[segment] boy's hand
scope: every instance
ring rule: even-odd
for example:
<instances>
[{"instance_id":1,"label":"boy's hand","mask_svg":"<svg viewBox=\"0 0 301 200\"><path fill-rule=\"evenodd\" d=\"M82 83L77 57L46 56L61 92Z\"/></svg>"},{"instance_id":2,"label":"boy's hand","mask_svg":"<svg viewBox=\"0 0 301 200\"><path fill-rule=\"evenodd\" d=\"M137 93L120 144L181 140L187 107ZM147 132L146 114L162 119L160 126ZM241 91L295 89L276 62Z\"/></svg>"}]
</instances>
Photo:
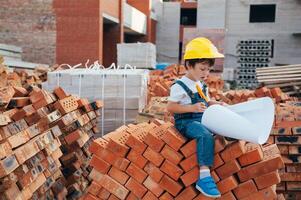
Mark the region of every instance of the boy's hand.
<instances>
[{"instance_id":1,"label":"boy's hand","mask_svg":"<svg viewBox=\"0 0 301 200\"><path fill-rule=\"evenodd\" d=\"M192 107L192 112L204 112L207 108L204 103L199 103L201 102L191 105Z\"/></svg>"}]
</instances>

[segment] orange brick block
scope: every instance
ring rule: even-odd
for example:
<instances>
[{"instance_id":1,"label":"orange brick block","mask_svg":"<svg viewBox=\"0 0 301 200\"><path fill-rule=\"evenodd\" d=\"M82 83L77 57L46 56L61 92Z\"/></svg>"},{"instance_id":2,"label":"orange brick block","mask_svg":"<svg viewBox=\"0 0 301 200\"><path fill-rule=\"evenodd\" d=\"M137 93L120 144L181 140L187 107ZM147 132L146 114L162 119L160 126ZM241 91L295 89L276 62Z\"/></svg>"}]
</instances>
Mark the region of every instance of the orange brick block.
<instances>
[{"instance_id":1,"label":"orange brick block","mask_svg":"<svg viewBox=\"0 0 301 200\"><path fill-rule=\"evenodd\" d=\"M132 178L130 178L126 184L125 187L140 199L146 194L147 190L146 188L134 179Z\"/></svg>"},{"instance_id":2,"label":"orange brick block","mask_svg":"<svg viewBox=\"0 0 301 200\"><path fill-rule=\"evenodd\" d=\"M220 194L224 194L234 189L238 186L238 184L236 180L233 176L231 176L217 183L217 186L219 190L222 193Z\"/></svg>"},{"instance_id":3,"label":"orange brick block","mask_svg":"<svg viewBox=\"0 0 301 200\"><path fill-rule=\"evenodd\" d=\"M151 177L147 177L147 178L143 183L144 186L152 193L157 197L159 197L164 191L158 183L154 181Z\"/></svg>"},{"instance_id":4,"label":"orange brick block","mask_svg":"<svg viewBox=\"0 0 301 200\"><path fill-rule=\"evenodd\" d=\"M236 160L231 160L220 167L216 169L215 170L218 176L222 179L224 179L232 175L237 172L241 169L240 166Z\"/></svg>"},{"instance_id":5,"label":"orange brick block","mask_svg":"<svg viewBox=\"0 0 301 200\"><path fill-rule=\"evenodd\" d=\"M263 189L269 187L273 185L275 185L281 182L281 179L279 174L278 171L273 171L273 172L263 175L260 176L254 179L255 182L258 189Z\"/></svg>"},{"instance_id":6,"label":"orange brick block","mask_svg":"<svg viewBox=\"0 0 301 200\"><path fill-rule=\"evenodd\" d=\"M156 166L159 167L163 161L164 160L163 156L162 156L151 148L149 146L143 154L144 157Z\"/></svg>"},{"instance_id":7,"label":"orange brick block","mask_svg":"<svg viewBox=\"0 0 301 200\"><path fill-rule=\"evenodd\" d=\"M257 189L255 184L254 184L253 180L248 180L250 181L247 181L243 183L241 183L238 187L233 190L234 193L237 198L240 199L248 196L252 194L257 192Z\"/></svg>"},{"instance_id":8,"label":"orange brick block","mask_svg":"<svg viewBox=\"0 0 301 200\"><path fill-rule=\"evenodd\" d=\"M147 177L147 173L145 172L140 168L136 165L132 163L131 162L126 171L126 173L137 181L137 182L142 183L143 183L143 182L146 178Z\"/></svg>"},{"instance_id":9,"label":"orange brick block","mask_svg":"<svg viewBox=\"0 0 301 200\"><path fill-rule=\"evenodd\" d=\"M175 165L171 162L167 160L165 160L160 168L160 170L176 181L178 180L183 173L183 170L176 165Z\"/></svg>"},{"instance_id":10,"label":"orange brick block","mask_svg":"<svg viewBox=\"0 0 301 200\"><path fill-rule=\"evenodd\" d=\"M168 177L169 176L164 175L161 180L159 184L160 184L161 187L175 197L176 197L179 192L180 192L182 188L181 184L180 184L177 182Z\"/></svg>"},{"instance_id":11,"label":"orange brick block","mask_svg":"<svg viewBox=\"0 0 301 200\"><path fill-rule=\"evenodd\" d=\"M226 162L237 158L244 154L245 152L245 142L243 141L237 141L239 142L235 142L229 146L223 151L222 150L221 154L220 154L223 160L224 161Z\"/></svg>"},{"instance_id":12,"label":"orange brick block","mask_svg":"<svg viewBox=\"0 0 301 200\"><path fill-rule=\"evenodd\" d=\"M112 178L107 175L104 175L101 179L100 183L99 184L104 188L114 195L120 199L125 199L128 194L129 191L123 186L116 181L112 179Z\"/></svg>"}]
</instances>

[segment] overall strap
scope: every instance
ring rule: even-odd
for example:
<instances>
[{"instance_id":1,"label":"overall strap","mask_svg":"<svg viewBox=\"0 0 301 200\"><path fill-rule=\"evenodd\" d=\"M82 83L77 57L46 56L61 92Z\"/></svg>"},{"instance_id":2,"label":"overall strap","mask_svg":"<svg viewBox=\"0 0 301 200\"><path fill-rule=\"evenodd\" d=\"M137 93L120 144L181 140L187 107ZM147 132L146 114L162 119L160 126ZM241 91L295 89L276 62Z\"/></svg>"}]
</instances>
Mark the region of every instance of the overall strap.
<instances>
[{"instance_id":1,"label":"overall strap","mask_svg":"<svg viewBox=\"0 0 301 200\"><path fill-rule=\"evenodd\" d=\"M185 91L192 100L194 98L194 94L188 87L188 86L181 81L179 80L178 79L175 83L175 84L179 84Z\"/></svg>"}]
</instances>

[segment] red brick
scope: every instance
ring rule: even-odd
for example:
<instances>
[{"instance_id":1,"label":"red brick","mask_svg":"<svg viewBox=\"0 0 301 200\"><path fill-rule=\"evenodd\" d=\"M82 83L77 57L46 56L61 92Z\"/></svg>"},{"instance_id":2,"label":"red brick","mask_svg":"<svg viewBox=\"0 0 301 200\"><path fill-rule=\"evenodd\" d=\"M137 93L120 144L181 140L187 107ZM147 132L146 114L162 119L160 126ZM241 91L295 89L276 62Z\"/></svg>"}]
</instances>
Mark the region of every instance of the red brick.
<instances>
[{"instance_id":1,"label":"red brick","mask_svg":"<svg viewBox=\"0 0 301 200\"><path fill-rule=\"evenodd\" d=\"M249 166L244 168L240 171L237 174L240 180L241 181L243 182L253 178L255 178L263 174L266 174L270 172L274 171L283 167L284 165L284 164L280 155L278 155L265 160L264 160L260 162Z\"/></svg>"},{"instance_id":2,"label":"red brick","mask_svg":"<svg viewBox=\"0 0 301 200\"><path fill-rule=\"evenodd\" d=\"M125 173L118 169L114 167L112 167L108 173L108 175L114 179L118 182L123 185L126 183L129 178L129 176Z\"/></svg>"},{"instance_id":3,"label":"red brick","mask_svg":"<svg viewBox=\"0 0 301 200\"><path fill-rule=\"evenodd\" d=\"M154 132L150 132L146 135L145 139L145 143L152 149L157 152L160 152L164 145L164 143L161 139L159 135L160 134L164 131L161 127L156 127L158 128L154 128L156 129L152 131ZM158 131L156 130L161 129Z\"/></svg>"},{"instance_id":4,"label":"red brick","mask_svg":"<svg viewBox=\"0 0 301 200\"><path fill-rule=\"evenodd\" d=\"M104 160L100 158L95 155L94 155L91 160L90 162L90 166L94 167L96 170L104 174L106 174L110 168L110 164L105 161Z\"/></svg>"},{"instance_id":5,"label":"red brick","mask_svg":"<svg viewBox=\"0 0 301 200\"><path fill-rule=\"evenodd\" d=\"M104 175L101 179L100 183L99 183L100 185L111 193L113 194L120 199L125 199L129 191L127 189L107 175Z\"/></svg>"},{"instance_id":6,"label":"red brick","mask_svg":"<svg viewBox=\"0 0 301 200\"><path fill-rule=\"evenodd\" d=\"M227 192L229 193L224 194L219 198L216 199L218 200L236 200L236 199L232 192Z\"/></svg>"},{"instance_id":7,"label":"red brick","mask_svg":"<svg viewBox=\"0 0 301 200\"><path fill-rule=\"evenodd\" d=\"M181 177L182 182L183 182L186 187L190 185L195 183L198 180L199 176L199 167L196 167L194 168L188 172L187 172L183 175Z\"/></svg>"},{"instance_id":8,"label":"red brick","mask_svg":"<svg viewBox=\"0 0 301 200\"><path fill-rule=\"evenodd\" d=\"M170 147L167 145L165 145L161 152L161 155L168 160L177 165L182 159L183 157L184 156L180 153L175 151Z\"/></svg>"},{"instance_id":9,"label":"red brick","mask_svg":"<svg viewBox=\"0 0 301 200\"><path fill-rule=\"evenodd\" d=\"M190 171L193 168L197 166L198 166L197 154L194 154L192 155L181 162L180 163L181 168L186 172Z\"/></svg>"},{"instance_id":10,"label":"red brick","mask_svg":"<svg viewBox=\"0 0 301 200\"><path fill-rule=\"evenodd\" d=\"M120 199L116 197L116 196L111 194L109 198L107 199L110 200L118 200Z\"/></svg>"},{"instance_id":11,"label":"red brick","mask_svg":"<svg viewBox=\"0 0 301 200\"><path fill-rule=\"evenodd\" d=\"M237 172L241 169L237 161L235 160L231 160L220 167L216 169L215 170L218 176L222 179L224 179L232 175Z\"/></svg>"},{"instance_id":12,"label":"red brick","mask_svg":"<svg viewBox=\"0 0 301 200\"><path fill-rule=\"evenodd\" d=\"M64 138L68 145L69 144L70 144L76 141L81 138L82 132L79 130L77 130L65 136Z\"/></svg>"},{"instance_id":13,"label":"red brick","mask_svg":"<svg viewBox=\"0 0 301 200\"><path fill-rule=\"evenodd\" d=\"M178 151L183 145L186 141L186 139L174 128L169 128L165 134L163 135L162 140L166 143L172 148L176 151Z\"/></svg>"},{"instance_id":14,"label":"red brick","mask_svg":"<svg viewBox=\"0 0 301 200\"><path fill-rule=\"evenodd\" d=\"M140 183L141 183L146 179L147 175L147 173L143 171L143 170L133 163L130 163L130 164L127 169L126 172L126 173Z\"/></svg>"},{"instance_id":15,"label":"red brick","mask_svg":"<svg viewBox=\"0 0 301 200\"><path fill-rule=\"evenodd\" d=\"M145 136L146 135L140 132L129 132L131 133L127 141L126 140L126 145L130 147L136 151L137 153L142 154L145 150L147 146L144 142L143 143ZM130 131L129 129L128 132Z\"/></svg>"},{"instance_id":16,"label":"red brick","mask_svg":"<svg viewBox=\"0 0 301 200\"><path fill-rule=\"evenodd\" d=\"M129 136L129 134L125 132L111 132L104 137L108 142L107 148L111 151L117 155L121 157L126 157L127 152L128 154L129 148L125 144Z\"/></svg>"},{"instance_id":17,"label":"red brick","mask_svg":"<svg viewBox=\"0 0 301 200\"><path fill-rule=\"evenodd\" d=\"M117 156L117 160L113 163L113 166L121 170L121 171L125 171L129 165L130 163L130 161L124 158L118 158Z\"/></svg>"},{"instance_id":18,"label":"red brick","mask_svg":"<svg viewBox=\"0 0 301 200\"><path fill-rule=\"evenodd\" d=\"M164 175L161 180L159 184L160 184L161 187L175 197L176 197L179 192L181 191L182 187L178 182L176 182L170 178L168 176Z\"/></svg>"},{"instance_id":19,"label":"red brick","mask_svg":"<svg viewBox=\"0 0 301 200\"><path fill-rule=\"evenodd\" d=\"M167 192L166 192L158 199L163 200L173 200L174 198Z\"/></svg>"},{"instance_id":20,"label":"red brick","mask_svg":"<svg viewBox=\"0 0 301 200\"><path fill-rule=\"evenodd\" d=\"M238 186L238 184L236 180L233 176L231 176L217 183L217 186L221 194L224 194L234 189Z\"/></svg>"},{"instance_id":21,"label":"red brick","mask_svg":"<svg viewBox=\"0 0 301 200\"><path fill-rule=\"evenodd\" d=\"M215 153L218 153L222 151L226 146L226 142L224 138L224 137L217 136L216 138L215 136L215 148L214 146Z\"/></svg>"},{"instance_id":22,"label":"red brick","mask_svg":"<svg viewBox=\"0 0 301 200\"><path fill-rule=\"evenodd\" d=\"M131 149L128 155L127 154L127 159L137 165L138 167L143 168L144 168L145 164L146 166L147 161L141 154L132 149Z\"/></svg>"},{"instance_id":23,"label":"red brick","mask_svg":"<svg viewBox=\"0 0 301 200\"><path fill-rule=\"evenodd\" d=\"M249 180L249 181L242 183L236 188L233 191L236 197L239 199L246 197L252 194L253 193L257 192L257 190L256 186L253 181L254 180Z\"/></svg>"},{"instance_id":24,"label":"red brick","mask_svg":"<svg viewBox=\"0 0 301 200\"><path fill-rule=\"evenodd\" d=\"M101 186L94 181L93 181L89 187L88 187L87 191L91 194L95 196L97 196L99 192L99 191L101 188Z\"/></svg>"},{"instance_id":25,"label":"red brick","mask_svg":"<svg viewBox=\"0 0 301 200\"><path fill-rule=\"evenodd\" d=\"M162 171L153 164L149 162L149 164L148 162L144 168L144 170L154 181L159 182L163 176L165 174Z\"/></svg>"},{"instance_id":26,"label":"red brick","mask_svg":"<svg viewBox=\"0 0 301 200\"><path fill-rule=\"evenodd\" d=\"M212 169L215 169L223 165L224 163L224 162L220 156L219 154L215 154L214 157L214 161Z\"/></svg>"},{"instance_id":27,"label":"red brick","mask_svg":"<svg viewBox=\"0 0 301 200\"><path fill-rule=\"evenodd\" d=\"M183 170L181 169L176 165L175 165L171 162L167 160L165 160L160 168L160 170L176 181L178 180L183 173Z\"/></svg>"},{"instance_id":28,"label":"red brick","mask_svg":"<svg viewBox=\"0 0 301 200\"><path fill-rule=\"evenodd\" d=\"M270 186L275 185L281 182L281 181L278 171L273 171L273 172L263 175L254 179L254 180L256 184L258 189L263 189Z\"/></svg>"},{"instance_id":29,"label":"red brick","mask_svg":"<svg viewBox=\"0 0 301 200\"><path fill-rule=\"evenodd\" d=\"M245 166L256 163L262 160L263 158L263 153L262 149L260 145L257 145L249 143L245 145L246 151L246 153L239 157L238 160L241 166Z\"/></svg>"},{"instance_id":30,"label":"red brick","mask_svg":"<svg viewBox=\"0 0 301 200\"><path fill-rule=\"evenodd\" d=\"M197 141L195 140L191 140L191 141L184 145L180 150L185 157L188 157L197 152Z\"/></svg>"},{"instance_id":31,"label":"red brick","mask_svg":"<svg viewBox=\"0 0 301 200\"><path fill-rule=\"evenodd\" d=\"M275 191L274 192L272 188L267 188L265 189L252 194L247 197L246 197L241 200L253 200L257 199L268 200L275 200L277 197L277 195Z\"/></svg>"},{"instance_id":32,"label":"red brick","mask_svg":"<svg viewBox=\"0 0 301 200\"><path fill-rule=\"evenodd\" d=\"M281 173L280 175L281 177L281 181L301 181L301 173L297 173L299 172L295 173L296 172L287 173L283 172L285 173Z\"/></svg>"},{"instance_id":33,"label":"red brick","mask_svg":"<svg viewBox=\"0 0 301 200\"><path fill-rule=\"evenodd\" d=\"M83 199L84 200L98 200L98 198L93 195L89 193L87 195L86 193Z\"/></svg>"},{"instance_id":34,"label":"red brick","mask_svg":"<svg viewBox=\"0 0 301 200\"><path fill-rule=\"evenodd\" d=\"M227 147L224 151L220 152L222 153L220 154L224 162L226 162L235 159L239 157L245 153L245 147L244 149L245 143L244 141L237 141L239 142L235 142Z\"/></svg>"},{"instance_id":35,"label":"red brick","mask_svg":"<svg viewBox=\"0 0 301 200\"><path fill-rule=\"evenodd\" d=\"M60 87L56 87L58 88L55 88L53 92L54 92L54 93L60 100L66 98L67 96L67 95L64 90Z\"/></svg>"},{"instance_id":36,"label":"red brick","mask_svg":"<svg viewBox=\"0 0 301 200\"><path fill-rule=\"evenodd\" d=\"M130 192L126 199L127 200L139 200L139 198L131 192Z\"/></svg>"},{"instance_id":37,"label":"red brick","mask_svg":"<svg viewBox=\"0 0 301 200\"><path fill-rule=\"evenodd\" d=\"M143 156L148 160L154 164L155 166L159 167L163 161L164 159L161 155L149 147L148 147L144 153Z\"/></svg>"},{"instance_id":38,"label":"red brick","mask_svg":"<svg viewBox=\"0 0 301 200\"><path fill-rule=\"evenodd\" d=\"M220 180L220 179L216 173L215 171L211 171L211 175L215 182L219 182Z\"/></svg>"},{"instance_id":39,"label":"red brick","mask_svg":"<svg viewBox=\"0 0 301 200\"><path fill-rule=\"evenodd\" d=\"M151 192L157 197L159 197L164 191L157 182L156 182L150 177L146 177L148 178L144 181L143 185Z\"/></svg>"},{"instance_id":40,"label":"red brick","mask_svg":"<svg viewBox=\"0 0 301 200\"><path fill-rule=\"evenodd\" d=\"M278 145L278 147L280 151L281 154L292 154L290 155L295 154L301 154L301 147L299 146L282 146ZM283 147L286 148L284 147L288 148L288 151L286 152L283 151Z\"/></svg>"},{"instance_id":41,"label":"red brick","mask_svg":"<svg viewBox=\"0 0 301 200\"><path fill-rule=\"evenodd\" d=\"M193 199L194 200L212 200L212 198L211 197L207 197L200 193L198 196Z\"/></svg>"},{"instance_id":42,"label":"red brick","mask_svg":"<svg viewBox=\"0 0 301 200\"><path fill-rule=\"evenodd\" d=\"M98 197L101 199L108 199L110 196L110 192L104 188L101 188L97 196Z\"/></svg>"},{"instance_id":43,"label":"red brick","mask_svg":"<svg viewBox=\"0 0 301 200\"><path fill-rule=\"evenodd\" d=\"M155 195L148 191L144 196L142 199L143 200L157 200L157 197Z\"/></svg>"},{"instance_id":44,"label":"red brick","mask_svg":"<svg viewBox=\"0 0 301 200\"><path fill-rule=\"evenodd\" d=\"M193 186L190 186L186 188L178 195L177 196L175 199L176 200L191 200L195 197L196 197L198 193Z\"/></svg>"},{"instance_id":45,"label":"red brick","mask_svg":"<svg viewBox=\"0 0 301 200\"><path fill-rule=\"evenodd\" d=\"M142 198L145 194L147 191L147 189L142 185L134 179L132 178L130 178L126 184L125 187L135 195L139 198Z\"/></svg>"}]
</instances>

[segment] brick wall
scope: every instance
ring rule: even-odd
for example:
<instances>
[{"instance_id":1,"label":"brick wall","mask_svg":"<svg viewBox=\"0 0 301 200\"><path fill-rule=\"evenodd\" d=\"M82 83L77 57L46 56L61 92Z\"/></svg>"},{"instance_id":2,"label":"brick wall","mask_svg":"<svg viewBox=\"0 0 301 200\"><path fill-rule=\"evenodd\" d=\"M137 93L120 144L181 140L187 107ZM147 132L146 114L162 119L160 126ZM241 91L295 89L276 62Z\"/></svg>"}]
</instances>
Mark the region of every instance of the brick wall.
<instances>
[{"instance_id":1,"label":"brick wall","mask_svg":"<svg viewBox=\"0 0 301 200\"><path fill-rule=\"evenodd\" d=\"M55 64L56 35L55 16L52 7L52 0L1 0L0 13L0 43L15 45L22 47L23 49L22 59L26 61L49 64Z\"/></svg>"}]
</instances>

